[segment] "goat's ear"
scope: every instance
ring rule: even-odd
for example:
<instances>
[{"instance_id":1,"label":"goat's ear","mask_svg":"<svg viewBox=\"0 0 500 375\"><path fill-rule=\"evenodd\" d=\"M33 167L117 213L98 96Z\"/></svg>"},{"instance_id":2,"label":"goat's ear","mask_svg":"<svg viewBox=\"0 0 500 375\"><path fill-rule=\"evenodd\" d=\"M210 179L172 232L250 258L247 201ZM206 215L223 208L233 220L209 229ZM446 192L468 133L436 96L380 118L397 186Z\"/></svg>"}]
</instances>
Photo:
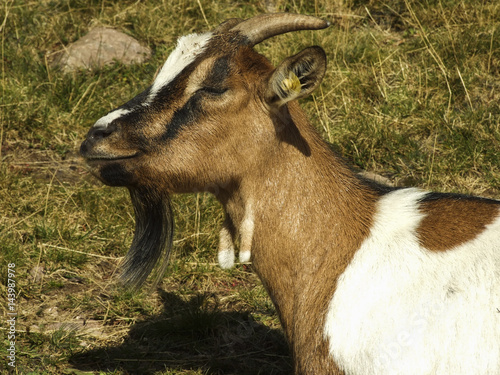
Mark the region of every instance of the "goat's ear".
<instances>
[{"instance_id":1,"label":"goat's ear","mask_svg":"<svg viewBox=\"0 0 500 375\"><path fill-rule=\"evenodd\" d=\"M284 60L274 71L269 81L267 91L267 100L271 105L280 106L292 100L299 99L311 93L320 83L326 71L326 56L324 51L321 47L313 46L305 49L301 52Z\"/></svg>"}]
</instances>

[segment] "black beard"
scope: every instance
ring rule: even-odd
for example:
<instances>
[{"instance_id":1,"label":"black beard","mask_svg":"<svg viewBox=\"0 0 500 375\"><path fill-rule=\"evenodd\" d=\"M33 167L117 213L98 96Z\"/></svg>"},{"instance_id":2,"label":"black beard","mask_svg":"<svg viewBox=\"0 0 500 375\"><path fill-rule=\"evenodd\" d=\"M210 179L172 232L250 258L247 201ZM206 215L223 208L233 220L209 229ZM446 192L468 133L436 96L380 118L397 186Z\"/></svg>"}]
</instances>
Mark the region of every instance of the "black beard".
<instances>
[{"instance_id":1,"label":"black beard","mask_svg":"<svg viewBox=\"0 0 500 375\"><path fill-rule=\"evenodd\" d=\"M136 219L134 237L130 248L121 266L120 281L127 287L136 289L142 286L157 264L154 274L153 287L157 285L162 278L168 265L169 258L173 242L174 221L170 203L170 198L168 194L159 192L153 189L129 187L130 194Z\"/></svg>"}]
</instances>

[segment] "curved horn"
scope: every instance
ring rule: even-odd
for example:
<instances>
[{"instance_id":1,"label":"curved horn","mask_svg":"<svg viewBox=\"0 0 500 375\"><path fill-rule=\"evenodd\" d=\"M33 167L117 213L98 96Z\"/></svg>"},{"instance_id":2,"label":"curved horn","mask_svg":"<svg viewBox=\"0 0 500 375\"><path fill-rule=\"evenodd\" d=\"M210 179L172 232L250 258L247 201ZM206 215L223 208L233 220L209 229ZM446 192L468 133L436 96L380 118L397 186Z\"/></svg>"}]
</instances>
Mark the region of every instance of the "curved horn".
<instances>
[{"instance_id":1,"label":"curved horn","mask_svg":"<svg viewBox=\"0 0 500 375\"><path fill-rule=\"evenodd\" d=\"M271 37L289 32L301 30L313 30L322 29L327 27L331 24L329 22L312 16L288 13L276 13L272 14L263 14L246 20L238 24L230 30L233 31L238 31L248 39L251 45L255 45Z\"/></svg>"}]
</instances>

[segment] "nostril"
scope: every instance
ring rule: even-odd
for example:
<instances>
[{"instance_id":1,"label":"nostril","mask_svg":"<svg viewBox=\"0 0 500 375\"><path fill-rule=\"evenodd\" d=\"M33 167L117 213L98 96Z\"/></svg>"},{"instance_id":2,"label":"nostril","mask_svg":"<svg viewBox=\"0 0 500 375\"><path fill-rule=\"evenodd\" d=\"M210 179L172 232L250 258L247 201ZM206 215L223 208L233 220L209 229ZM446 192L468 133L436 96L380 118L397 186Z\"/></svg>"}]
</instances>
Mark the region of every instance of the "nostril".
<instances>
[{"instance_id":1,"label":"nostril","mask_svg":"<svg viewBox=\"0 0 500 375\"><path fill-rule=\"evenodd\" d=\"M106 138L113 132L106 128L107 129L97 129L93 132L92 137L97 139Z\"/></svg>"},{"instance_id":2,"label":"nostril","mask_svg":"<svg viewBox=\"0 0 500 375\"><path fill-rule=\"evenodd\" d=\"M94 126L90 131L88 135L88 139L89 138L96 140L102 139L107 137L111 135L112 133L116 131L116 127L113 123L106 126Z\"/></svg>"}]
</instances>

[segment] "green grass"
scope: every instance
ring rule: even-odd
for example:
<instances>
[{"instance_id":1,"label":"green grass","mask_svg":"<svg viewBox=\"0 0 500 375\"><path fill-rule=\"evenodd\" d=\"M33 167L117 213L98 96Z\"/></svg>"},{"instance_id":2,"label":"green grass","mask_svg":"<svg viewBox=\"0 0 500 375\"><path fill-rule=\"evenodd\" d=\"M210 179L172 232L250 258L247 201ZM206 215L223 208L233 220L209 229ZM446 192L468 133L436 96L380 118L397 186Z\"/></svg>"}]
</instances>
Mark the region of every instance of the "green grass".
<instances>
[{"instance_id":1,"label":"green grass","mask_svg":"<svg viewBox=\"0 0 500 375\"><path fill-rule=\"evenodd\" d=\"M134 218L126 189L107 188L88 175L76 151L93 121L146 87L180 35L206 30L231 17L249 17L265 11L265 1L153 0L147 2L90 0L36 1L6 0L0 5L1 63L0 138L0 263L2 302L6 299L7 264L16 263L18 308L16 374L86 373L119 374L289 374L291 363L274 309L260 282L247 265L223 272L216 264L217 235L224 214L213 197L203 194L174 197L176 232L174 254L167 276L155 292L130 293L114 289L112 277L133 236ZM433 1L309 1L275 0L276 10L315 14L335 22L327 31L294 33L270 39L257 47L275 63L313 43L323 46L329 58L328 72L320 89L301 103L324 138L356 167L381 174L396 184L500 198L500 4L496 1L439 0ZM154 50L151 60L140 66L115 65L96 70L64 74L50 65L50 56L98 25L112 26L131 35ZM2 325L0 340L8 348L6 325ZM0 372L10 369L2 357Z\"/></svg>"}]
</instances>

